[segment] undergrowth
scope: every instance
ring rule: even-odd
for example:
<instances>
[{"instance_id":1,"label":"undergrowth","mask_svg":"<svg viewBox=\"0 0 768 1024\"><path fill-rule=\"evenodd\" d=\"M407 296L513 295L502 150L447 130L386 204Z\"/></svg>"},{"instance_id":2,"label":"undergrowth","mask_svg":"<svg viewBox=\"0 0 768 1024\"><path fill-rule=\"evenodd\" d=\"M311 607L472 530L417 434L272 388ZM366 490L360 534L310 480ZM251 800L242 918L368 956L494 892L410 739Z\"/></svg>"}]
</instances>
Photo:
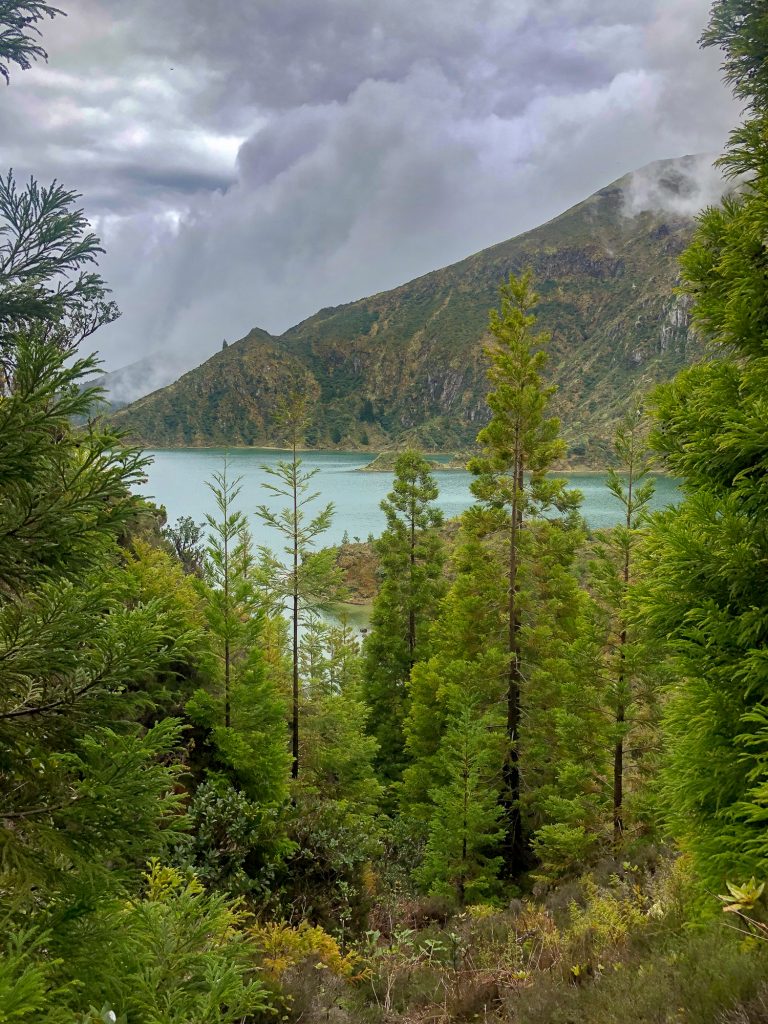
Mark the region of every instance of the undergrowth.
<instances>
[{"instance_id":1,"label":"undergrowth","mask_svg":"<svg viewBox=\"0 0 768 1024\"><path fill-rule=\"evenodd\" d=\"M713 897L710 915L704 917L684 859L664 860L643 870L629 866L599 881L589 875L560 893L556 891L546 900L515 900L507 906L476 905L452 913L427 901L401 898L398 916L387 899L387 913L380 918L393 926L369 931L347 960L307 949L315 964L302 971L294 967L280 978L286 993L286 1018L304 1024L331 1020L339 1024L449 1024L466 1021L518 1024L768 1024L768 942L733 929Z\"/></svg>"}]
</instances>

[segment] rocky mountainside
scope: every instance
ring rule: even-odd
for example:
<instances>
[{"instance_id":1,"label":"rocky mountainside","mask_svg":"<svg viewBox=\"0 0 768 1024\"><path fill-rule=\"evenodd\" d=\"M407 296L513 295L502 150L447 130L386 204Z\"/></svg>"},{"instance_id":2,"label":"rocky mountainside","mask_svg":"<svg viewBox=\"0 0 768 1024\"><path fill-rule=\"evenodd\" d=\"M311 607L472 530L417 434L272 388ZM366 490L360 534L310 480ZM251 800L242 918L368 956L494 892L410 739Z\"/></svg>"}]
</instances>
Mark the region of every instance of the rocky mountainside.
<instances>
[{"instance_id":1,"label":"rocky mountainside","mask_svg":"<svg viewBox=\"0 0 768 1024\"><path fill-rule=\"evenodd\" d=\"M540 294L539 325L551 332L549 373L559 387L555 402L575 462L601 463L613 428L633 394L668 376L703 353L703 344L690 329L687 299L676 295L677 258L692 234L697 157L658 163L609 185L547 224L389 291L319 312L276 338L257 328L175 382L114 414L114 422L147 446L210 445L279 445L283 437L275 415L281 395L294 386L316 398L306 440L307 446L382 449L411 442L432 450L462 449L471 444L486 415L484 342L489 308L497 304L500 281L530 265ZM637 174L653 178L654 209L637 209Z\"/></svg>"}]
</instances>

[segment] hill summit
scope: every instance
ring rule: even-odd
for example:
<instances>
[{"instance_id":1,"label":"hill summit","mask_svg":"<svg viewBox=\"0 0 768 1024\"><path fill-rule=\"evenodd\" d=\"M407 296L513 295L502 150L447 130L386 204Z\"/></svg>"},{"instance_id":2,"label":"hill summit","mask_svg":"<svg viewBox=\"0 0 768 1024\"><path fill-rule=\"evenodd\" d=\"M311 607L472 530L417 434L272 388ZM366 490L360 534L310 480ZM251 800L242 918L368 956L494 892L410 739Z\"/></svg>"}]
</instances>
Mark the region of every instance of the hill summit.
<instances>
[{"instance_id":1,"label":"hill summit","mask_svg":"<svg viewBox=\"0 0 768 1024\"><path fill-rule=\"evenodd\" d=\"M707 158L690 156L655 163L619 179L542 226L396 288L337 307L324 309L277 337L256 328L168 386L114 414L114 422L146 446L279 445L283 439L275 414L282 394L297 386L315 399L306 439L307 447L381 449L412 443L433 450L461 449L471 445L486 416L484 347L489 309L498 303L498 285L512 272L531 266L540 298L537 311L540 327L551 332L549 375L559 388L554 400L574 462L603 463L613 429L632 397L702 355L703 343L690 328L688 298L676 295L679 255L692 236L695 212L723 190Z\"/></svg>"}]
</instances>

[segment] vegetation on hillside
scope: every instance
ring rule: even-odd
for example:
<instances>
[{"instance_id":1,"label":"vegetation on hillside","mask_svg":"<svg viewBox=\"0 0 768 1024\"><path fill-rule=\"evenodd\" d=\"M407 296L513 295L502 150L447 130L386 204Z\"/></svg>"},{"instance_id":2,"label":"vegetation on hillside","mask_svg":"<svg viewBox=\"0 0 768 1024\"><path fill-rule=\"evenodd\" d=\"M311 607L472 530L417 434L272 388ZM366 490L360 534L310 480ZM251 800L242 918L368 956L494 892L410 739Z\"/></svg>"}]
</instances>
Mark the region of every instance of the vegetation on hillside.
<instances>
[{"instance_id":1,"label":"vegetation on hillside","mask_svg":"<svg viewBox=\"0 0 768 1024\"><path fill-rule=\"evenodd\" d=\"M297 455L305 418L294 391L286 390L282 425L292 439L292 456L274 469L270 494L283 507L259 510L282 540L282 551L254 551L236 484L225 465L211 483L218 511L199 527L187 517L162 530L157 512L132 493L146 457L90 415L98 394L81 386L95 364L77 350L89 329L115 315L99 276L86 268L99 250L71 193L6 183L0 285L0 841L0 1020L78 1024L226 1024L478 1021L521 1024L761 1024L768 1012L766 633L768 629L764 289L762 242L767 190L763 16L746 0L718 0L705 41L725 47L727 75L750 106L725 158L728 169L754 176L739 198L704 214L682 267L699 326L720 347L719 359L687 370L655 393L651 431L634 405L614 438L617 466L609 484L624 513L621 525L590 537L578 513L579 496L546 473L563 448L531 273L506 276L489 322L488 412L471 465L475 503L448 532L435 505L440 490L428 462L414 449L398 455L392 489L383 504L388 528L375 545L377 589L370 633L361 647L347 623L331 625L316 613L337 591L339 556L314 549L334 511L306 514L311 482ZM651 515L648 467L652 454L684 480L680 506ZM9 59L18 41L50 8L0 0L0 20L13 12ZM17 254L35 254L36 273L25 280ZM45 193L57 212L50 220L38 200Z\"/></svg>"}]
</instances>

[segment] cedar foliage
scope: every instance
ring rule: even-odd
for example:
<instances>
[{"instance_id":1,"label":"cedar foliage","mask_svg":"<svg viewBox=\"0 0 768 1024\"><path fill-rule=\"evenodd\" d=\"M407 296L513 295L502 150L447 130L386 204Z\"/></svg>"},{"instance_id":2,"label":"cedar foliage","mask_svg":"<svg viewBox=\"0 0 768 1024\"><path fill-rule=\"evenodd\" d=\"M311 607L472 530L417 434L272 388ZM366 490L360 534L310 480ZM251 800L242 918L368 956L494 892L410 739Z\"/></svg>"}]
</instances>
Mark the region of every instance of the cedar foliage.
<instances>
[{"instance_id":1,"label":"cedar foliage","mask_svg":"<svg viewBox=\"0 0 768 1024\"><path fill-rule=\"evenodd\" d=\"M452 896L462 908L466 902L480 902L496 893L501 860L497 852L504 832L500 825L501 811L497 798L499 758L497 721L492 713L479 713L469 691L458 689L453 691L448 725L439 753L441 782L430 793L433 809L423 863L416 873L418 882L433 893Z\"/></svg>"},{"instance_id":2,"label":"cedar foliage","mask_svg":"<svg viewBox=\"0 0 768 1024\"><path fill-rule=\"evenodd\" d=\"M765 340L768 323L763 257L768 208L768 148L765 144L768 104L764 65L765 15L761 5L730 0L714 4L704 43L724 48L726 77L748 106L744 123L732 133L723 164L728 174L745 176L738 193L701 215L695 240L682 258L684 286L694 298L694 323L713 343L720 357L685 371L657 393L654 444L671 473L681 478L684 499L679 506L655 517L650 543L643 611L658 634L670 640L676 678L666 713L667 743L665 796L675 837L694 854L704 884L719 892L726 879L745 879L768 872L766 740L768 729L764 648L768 637L768 591L763 570L768 552L767 438L768 353Z\"/></svg>"},{"instance_id":3,"label":"cedar foliage","mask_svg":"<svg viewBox=\"0 0 768 1024\"><path fill-rule=\"evenodd\" d=\"M15 63L20 70L28 70L34 61L41 60L46 61L48 56L40 41L41 33L37 23L64 14L61 10L41 0L0 0L0 74L8 84L10 80L10 65Z\"/></svg>"}]
</instances>

